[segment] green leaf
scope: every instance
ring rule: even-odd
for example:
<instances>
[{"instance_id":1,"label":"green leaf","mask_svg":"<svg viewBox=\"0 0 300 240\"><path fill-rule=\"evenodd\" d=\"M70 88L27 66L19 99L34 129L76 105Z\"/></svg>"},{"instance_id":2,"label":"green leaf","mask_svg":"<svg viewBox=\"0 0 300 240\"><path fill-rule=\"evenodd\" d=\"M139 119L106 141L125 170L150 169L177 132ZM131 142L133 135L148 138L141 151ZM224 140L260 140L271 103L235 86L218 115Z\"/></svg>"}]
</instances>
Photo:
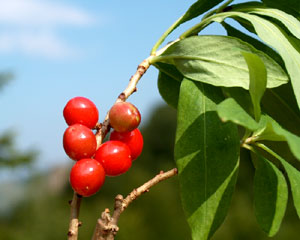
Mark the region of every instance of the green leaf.
<instances>
[{"instance_id":1,"label":"green leaf","mask_svg":"<svg viewBox=\"0 0 300 240\"><path fill-rule=\"evenodd\" d=\"M261 51L265 53L278 63L282 68L284 68L284 64L282 59L279 54L267 45L257 39L254 38L238 30L230 25L223 22L222 25L226 30L228 35L231 36L236 37L250 44L256 48L256 49Z\"/></svg>"},{"instance_id":2,"label":"green leaf","mask_svg":"<svg viewBox=\"0 0 300 240\"><path fill-rule=\"evenodd\" d=\"M233 98L229 98L218 104L217 108L217 112L222 121L231 121L250 130L255 131L259 126L259 124L241 107Z\"/></svg>"},{"instance_id":3,"label":"green leaf","mask_svg":"<svg viewBox=\"0 0 300 240\"><path fill-rule=\"evenodd\" d=\"M300 112L296 102L292 87L290 82L287 83L276 88L266 89L266 90L262 99L261 104L263 111L274 119L287 130L292 132L297 135L300 135ZM256 48L266 53L267 54L282 66L285 66L280 56L277 52L260 41L245 34L239 31L226 23L221 23L225 28L230 36L238 37L244 41L252 44ZM239 98L237 100L235 97L236 94L230 96L235 98L239 103L245 109L249 110L249 108L245 106L245 104L241 102L247 94L242 92L238 94ZM243 89L237 88L235 92L239 92ZM281 113L284 112L284 114Z\"/></svg>"},{"instance_id":4,"label":"green leaf","mask_svg":"<svg viewBox=\"0 0 300 240\"><path fill-rule=\"evenodd\" d=\"M181 24L194 18L199 16L205 12L209 10L215 6L223 1L224 0L199 0L193 4L183 16L179 24Z\"/></svg>"},{"instance_id":5,"label":"green leaf","mask_svg":"<svg viewBox=\"0 0 300 240\"><path fill-rule=\"evenodd\" d=\"M158 88L159 92L162 97L166 102L168 104L176 109L177 107L179 95L180 83L168 75L163 72L160 71L159 73L158 80Z\"/></svg>"},{"instance_id":6,"label":"green leaf","mask_svg":"<svg viewBox=\"0 0 300 240\"><path fill-rule=\"evenodd\" d=\"M155 63L154 66L159 69L158 82L158 89L160 94L165 101L171 106L175 108L177 108L178 101L179 95L180 84L183 78L183 75L178 71L174 65L163 63Z\"/></svg>"},{"instance_id":7,"label":"green leaf","mask_svg":"<svg viewBox=\"0 0 300 240\"><path fill-rule=\"evenodd\" d=\"M300 172L295 168L283 159L281 159L283 158L279 159L285 170L287 174L290 184L292 194L295 208L297 212L299 219L300 217Z\"/></svg>"},{"instance_id":8,"label":"green leaf","mask_svg":"<svg viewBox=\"0 0 300 240\"><path fill-rule=\"evenodd\" d=\"M265 5L263 3L254 1L245 1L247 2L243 2L235 4L230 5L231 9L229 10L233 11L236 11L242 8L258 7L264 7Z\"/></svg>"},{"instance_id":9,"label":"green leaf","mask_svg":"<svg viewBox=\"0 0 300 240\"><path fill-rule=\"evenodd\" d=\"M280 161L280 162L287 174L288 179L290 183L290 186L293 198L294 205L297 212L299 219L300 217L300 172L286 161L280 156L272 150L270 149L266 146L264 144L256 143L256 145L264 150L273 156Z\"/></svg>"},{"instance_id":10,"label":"green leaf","mask_svg":"<svg viewBox=\"0 0 300 240\"><path fill-rule=\"evenodd\" d=\"M229 123L222 123L219 118L216 112L216 104L223 100L222 93L219 88L185 79L181 84L179 100L175 149L175 158L179 173L179 178L183 208L186 214L188 222L191 228L193 240L205 240L212 236L213 234L223 221L226 215L233 193L237 175L239 152L239 139L236 125Z\"/></svg>"},{"instance_id":11,"label":"green leaf","mask_svg":"<svg viewBox=\"0 0 300 240\"><path fill-rule=\"evenodd\" d=\"M280 162L284 168L285 172L286 170L287 176L289 181L292 194L293 198L294 205L297 212L299 219L300 217L300 172L286 161L280 156L276 153L271 150L271 154L277 158ZM270 149L266 149L266 146L262 145L263 144L258 144L258 146L263 148L265 150L270 151Z\"/></svg>"},{"instance_id":12,"label":"green leaf","mask_svg":"<svg viewBox=\"0 0 300 240\"><path fill-rule=\"evenodd\" d=\"M293 36L289 33L286 35L288 39L295 49L300 53L300 40L297 38Z\"/></svg>"},{"instance_id":13,"label":"green leaf","mask_svg":"<svg viewBox=\"0 0 300 240\"><path fill-rule=\"evenodd\" d=\"M258 156L257 166L255 174L254 183L254 204L255 214L258 222L263 231L264 231L270 236L274 236L278 231L285 212L288 198L288 189L287 184L283 175L276 167L276 166L262 157Z\"/></svg>"},{"instance_id":14,"label":"green leaf","mask_svg":"<svg viewBox=\"0 0 300 240\"><path fill-rule=\"evenodd\" d=\"M274 120L270 117L265 115L261 118L260 124L262 127L257 130L257 131L253 133L253 137L254 141L260 141L264 140L275 141L287 141L289 147L294 156L299 160L300 160L300 137L299 137L284 129Z\"/></svg>"},{"instance_id":15,"label":"green leaf","mask_svg":"<svg viewBox=\"0 0 300 240\"><path fill-rule=\"evenodd\" d=\"M230 87L232 88L223 87L222 90L224 94L227 98L233 98L249 115L254 116L253 109L253 107L250 96L249 91L239 87Z\"/></svg>"},{"instance_id":16,"label":"green leaf","mask_svg":"<svg viewBox=\"0 0 300 240\"><path fill-rule=\"evenodd\" d=\"M210 20L213 21L222 22L225 18L230 17L235 18L238 22L240 17L241 18L250 22L253 26L257 34L264 42L268 44L276 50L277 50L283 59L287 70L291 79L292 84L295 96L297 100L298 106L300 109L300 82L299 78L300 74L300 53L294 47L286 33L284 33L282 29L275 24L258 16L253 15L240 12L227 12L214 15ZM198 29L197 25L188 31L193 34ZM200 25L199 29L202 29Z\"/></svg>"},{"instance_id":17,"label":"green leaf","mask_svg":"<svg viewBox=\"0 0 300 240\"><path fill-rule=\"evenodd\" d=\"M254 141L260 141L264 140L275 141L286 141L286 138L282 136L277 134L274 130L273 124L271 123L276 122L269 117L270 116L263 115L259 123L259 128L253 133L252 137Z\"/></svg>"},{"instance_id":18,"label":"green leaf","mask_svg":"<svg viewBox=\"0 0 300 240\"><path fill-rule=\"evenodd\" d=\"M247 65L241 51L256 53L264 61L268 74L268 88L276 87L287 82L288 78L284 71L282 69L275 61L265 54L255 49L250 45L238 39L226 36L195 36L179 41L171 46L160 56L153 58L152 62L165 62L171 64L175 64L176 68L187 78L198 81L211 84L217 86L233 87L237 86L245 89L249 89L249 73Z\"/></svg>"},{"instance_id":19,"label":"green leaf","mask_svg":"<svg viewBox=\"0 0 300 240\"><path fill-rule=\"evenodd\" d=\"M158 62L153 64L159 71L164 73L173 79L179 82L181 82L183 80L183 76L177 69L174 65L170 64L162 63Z\"/></svg>"},{"instance_id":20,"label":"green leaf","mask_svg":"<svg viewBox=\"0 0 300 240\"><path fill-rule=\"evenodd\" d=\"M300 19L300 7L299 0L263 0L263 1L266 5L266 6L279 9L292 15Z\"/></svg>"},{"instance_id":21,"label":"green leaf","mask_svg":"<svg viewBox=\"0 0 300 240\"><path fill-rule=\"evenodd\" d=\"M264 113L270 116L279 123L282 127L295 134L299 136L300 134L300 111L297 105L291 84L290 82L287 84L285 84L277 88L267 89L264 95L261 103Z\"/></svg>"},{"instance_id":22,"label":"green leaf","mask_svg":"<svg viewBox=\"0 0 300 240\"><path fill-rule=\"evenodd\" d=\"M267 83L267 72L264 64L262 60L256 55L251 53L243 52L242 53L247 63L249 69L249 73L250 83L249 90L254 109L254 113L256 121L259 121L261 113L260 102L263 95L265 91Z\"/></svg>"},{"instance_id":23,"label":"green leaf","mask_svg":"<svg viewBox=\"0 0 300 240\"><path fill-rule=\"evenodd\" d=\"M233 10L235 10L244 11L250 13L273 18L278 20L287 27L287 28L292 34L298 38L300 38L300 22L295 17L280 10L276 9L261 7L248 7L244 8L238 8Z\"/></svg>"},{"instance_id":24,"label":"green leaf","mask_svg":"<svg viewBox=\"0 0 300 240\"><path fill-rule=\"evenodd\" d=\"M224 0L197 0L185 13L185 14L175 21L166 31L160 38L154 46L152 50L151 49L151 54L155 53L158 47L162 44L169 34L170 34L178 27L182 24L190 20L199 16L215 6L222 2Z\"/></svg>"}]
</instances>

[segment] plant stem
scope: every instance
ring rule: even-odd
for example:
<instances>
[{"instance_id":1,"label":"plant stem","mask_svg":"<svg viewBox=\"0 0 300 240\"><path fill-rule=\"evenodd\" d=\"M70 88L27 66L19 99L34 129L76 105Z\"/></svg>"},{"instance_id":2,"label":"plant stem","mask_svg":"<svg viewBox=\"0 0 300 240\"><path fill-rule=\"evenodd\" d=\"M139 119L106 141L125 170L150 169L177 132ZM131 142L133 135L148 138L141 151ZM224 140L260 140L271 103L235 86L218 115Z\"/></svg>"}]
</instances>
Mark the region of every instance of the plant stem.
<instances>
[{"instance_id":1,"label":"plant stem","mask_svg":"<svg viewBox=\"0 0 300 240\"><path fill-rule=\"evenodd\" d=\"M261 143L257 142L255 142L255 146L259 147L260 148L269 154L277 159L281 162L286 161L283 158L271 149L265 145ZM259 153L251 146L247 144L243 144L242 147L243 147L257 154Z\"/></svg>"},{"instance_id":2,"label":"plant stem","mask_svg":"<svg viewBox=\"0 0 300 240\"><path fill-rule=\"evenodd\" d=\"M111 217L108 208L103 212L100 219L98 219L97 223L92 240L113 240L119 229L117 225L120 216L123 211L135 200L144 193L149 192L150 188L154 186L160 182L165 180L173 176L177 175L177 169L175 168L165 172L162 171L153 178L148 181L139 187L135 189L124 199L122 195L117 195L115 199L115 205L113 213Z\"/></svg>"},{"instance_id":3,"label":"plant stem","mask_svg":"<svg viewBox=\"0 0 300 240\"><path fill-rule=\"evenodd\" d=\"M176 28L180 25L180 21L182 20L183 16L182 16L174 22L164 33L155 44L152 49L151 51L151 55L155 55L156 52L158 48L164 41L169 34Z\"/></svg>"},{"instance_id":4,"label":"plant stem","mask_svg":"<svg viewBox=\"0 0 300 240\"><path fill-rule=\"evenodd\" d=\"M152 49L150 54L155 56L155 53L158 48L163 42L170 33L179 26L184 16L185 15L183 15L174 22L164 33L155 44ZM229 4L233 2L233 0L228 0L218 8L213 10L209 12L203 17L201 22L203 22L203 20L209 17L215 13L219 13L223 11ZM185 37L180 37L181 39ZM207 25L203 27L203 28L207 26Z\"/></svg>"},{"instance_id":5,"label":"plant stem","mask_svg":"<svg viewBox=\"0 0 300 240\"><path fill-rule=\"evenodd\" d=\"M133 190L123 201L122 206L122 212L128 207L130 203L140 196L142 194L148 192L150 188L162 181L167 179L178 174L178 170L175 168L165 172L162 171L153 178L138 188Z\"/></svg>"},{"instance_id":6,"label":"plant stem","mask_svg":"<svg viewBox=\"0 0 300 240\"><path fill-rule=\"evenodd\" d=\"M150 66L150 59L153 57L151 56L146 59L140 64L138 66L137 70L133 76L131 77L128 85L124 91L120 94L115 102L115 103L120 102L124 102L130 95L136 91L137 91L136 87L138 82L140 79L148 69ZM109 130L109 113L107 113L105 118L101 126L97 131L96 133L97 149L99 148Z\"/></svg>"},{"instance_id":7,"label":"plant stem","mask_svg":"<svg viewBox=\"0 0 300 240\"><path fill-rule=\"evenodd\" d=\"M216 13L219 13L223 11L227 6L233 2L233 0L228 0L222 4L216 11Z\"/></svg>"},{"instance_id":8,"label":"plant stem","mask_svg":"<svg viewBox=\"0 0 300 240\"><path fill-rule=\"evenodd\" d=\"M202 19L203 20L213 15L213 14L222 12L229 4L233 2L233 0L229 0L227 1L218 8L216 9L214 9L205 14Z\"/></svg>"},{"instance_id":9,"label":"plant stem","mask_svg":"<svg viewBox=\"0 0 300 240\"><path fill-rule=\"evenodd\" d=\"M78 220L80 207L82 197L75 192L74 191L73 198L70 204L71 206L70 220L69 225L68 236L68 240L77 240L78 236L78 228L80 225L79 218Z\"/></svg>"},{"instance_id":10,"label":"plant stem","mask_svg":"<svg viewBox=\"0 0 300 240\"><path fill-rule=\"evenodd\" d=\"M240 146L246 149L254 152L254 151L253 147L245 143L244 143Z\"/></svg>"},{"instance_id":11,"label":"plant stem","mask_svg":"<svg viewBox=\"0 0 300 240\"><path fill-rule=\"evenodd\" d=\"M195 25L191 28L184 32L180 37L180 39L183 39L192 35L194 35L196 34L206 27L210 24L211 24L214 19L219 18L223 19L223 16L227 16L228 13L224 12L221 12L208 17L204 19L199 23Z\"/></svg>"},{"instance_id":12,"label":"plant stem","mask_svg":"<svg viewBox=\"0 0 300 240\"><path fill-rule=\"evenodd\" d=\"M276 153L265 145L261 143L257 142L254 144L259 147L274 157L280 161L284 160Z\"/></svg>"},{"instance_id":13,"label":"plant stem","mask_svg":"<svg viewBox=\"0 0 300 240\"><path fill-rule=\"evenodd\" d=\"M155 58L155 56L159 56L169 47L176 42L180 40L178 39L177 39L172 42L171 42L156 52L154 55L150 56L144 60L138 65L137 70L133 76L131 77L128 85L124 91L120 94L119 95L115 102L115 103L119 102L123 102L127 100L128 97L132 94L137 91L136 87L140 79L145 73L151 65L153 61L151 60ZM109 124L109 113L107 113L104 120L102 124L98 124L98 128L96 133L97 149L99 148L103 141L103 140L108 132L110 127Z\"/></svg>"}]
</instances>

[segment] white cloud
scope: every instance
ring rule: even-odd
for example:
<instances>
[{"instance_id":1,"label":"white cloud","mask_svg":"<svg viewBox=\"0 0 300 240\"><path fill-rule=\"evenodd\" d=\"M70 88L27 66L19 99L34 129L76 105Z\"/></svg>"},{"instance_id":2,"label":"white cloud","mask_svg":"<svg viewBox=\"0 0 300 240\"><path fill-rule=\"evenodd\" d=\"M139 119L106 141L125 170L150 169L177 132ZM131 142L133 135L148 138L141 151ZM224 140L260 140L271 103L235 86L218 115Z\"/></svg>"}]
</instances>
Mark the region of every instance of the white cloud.
<instances>
[{"instance_id":1,"label":"white cloud","mask_svg":"<svg viewBox=\"0 0 300 240\"><path fill-rule=\"evenodd\" d=\"M70 47L60 39L54 34L50 32L48 33L43 32L39 32L31 33L33 32L23 31L25 32L5 33L0 34L0 52L5 53L12 53L10 52L18 53L22 53L27 55L41 57L45 57L55 59L69 57L74 56L76 51Z\"/></svg>"},{"instance_id":2,"label":"white cloud","mask_svg":"<svg viewBox=\"0 0 300 240\"><path fill-rule=\"evenodd\" d=\"M93 18L86 12L82 10L68 5L64 5L60 3L56 2L32 0L0 0L0 23L22 25L60 25L64 24L69 25L84 25L89 24L93 22Z\"/></svg>"},{"instance_id":3,"label":"white cloud","mask_svg":"<svg viewBox=\"0 0 300 240\"><path fill-rule=\"evenodd\" d=\"M0 53L20 53L32 56L35 56L51 58L62 58L76 55L77 50L73 48L62 39L59 34L59 27L78 27L87 26L96 21L90 14L83 10L75 7L58 2L41 0L0 0L0 25L2 32L0 29Z\"/></svg>"}]
</instances>

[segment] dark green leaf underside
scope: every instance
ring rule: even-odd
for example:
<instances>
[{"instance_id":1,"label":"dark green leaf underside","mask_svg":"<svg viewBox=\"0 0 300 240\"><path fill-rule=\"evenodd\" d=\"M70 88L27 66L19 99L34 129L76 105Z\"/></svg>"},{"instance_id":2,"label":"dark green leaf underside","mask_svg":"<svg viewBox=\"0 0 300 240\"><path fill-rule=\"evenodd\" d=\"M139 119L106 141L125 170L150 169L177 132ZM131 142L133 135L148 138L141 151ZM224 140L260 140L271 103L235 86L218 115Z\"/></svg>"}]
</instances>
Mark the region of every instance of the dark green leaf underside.
<instances>
[{"instance_id":1,"label":"dark green leaf underside","mask_svg":"<svg viewBox=\"0 0 300 240\"><path fill-rule=\"evenodd\" d=\"M224 0L199 0L193 4L183 16L181 20L178 25L190 20L201 15L203 13L207 11L218 4L222 2Z\"/></svg>"},{"instance_id":2,"label":"dark green leaf underside","mask_svg":"<svg viewBox=\"0 0 300 240\"><path fill-rule=\"evenodd\" d=\"M159 92L162 97L166 102L166 103L175 108L177 108L178 100L179 96L180 82L177 81L172 78L168 75L162 72L160 72L158 78L158 86Z\"/></svg>"},{"instance_id":3,"label":"dark green leaf underside","mask_svg":"<svg viewBox=\"0 0 300 240\"><path fill-rule=\"evenodd\" d=\"M297 212L299 219L300 217L300 172L296 168L291 165L281 157L280 156L276 154L276 158L280 161L286 172L289 181L292 194L293 198L294 205Z\"/></svg>"},{"instance_id":4,"label":"dark green leaf underside","mask_svg":"<svg viewBox=\"0 0 300 240\"><path fill-rule=\"evenodd\" d=\"M300 136L300 112L296 102L292 87L290 82L287 84L285 84L277 88L267 89L264 95L261 103L263 111L277 121L282 127L295 134Z\"/></svg>"},{"instance_id":5,"label":"dark green leaf underside","mask_svg":"<svg viewBox=\"0 0 300 240\"><path fill-rule=\"evenodd\" d=\"M264 3L269 7L277 8L286 12L290 14L291 14L299 19L300 19L300 7L299 0L263 0Z\"/></svg>"},{"instance_id":6,"label":"dark green leaf underside","mask_svg":"<svg viewBox=\"0 0 300 240\"><path fill-rule=\"evenodd\" d=\"M258 222L261 228L270 236L274 236L278 231L285 212L287 203L288 195L287 185L284 177L282 173L272 163L260 156L258 156L257 168L255 173L254 186L254 200L255 214Z\"/></svg>"},{"instance_id":7,"label":"dark green leaf underside","mask_svg":"<svg viewBox=\"0 0 300 240\"><path fill-rule=\"evenodd\" d=\"M189 225L191 227L193 239L202 240L208 239L216 230L225 219L235 185L238 165L239 151L239 140L236 126L231 123L222 123L219 118L216 112L216 104L222 100L222 93L219 89L212 86L184 79L181 85L178 107L178 114L175 150L175 159L178 167L182 201Z\"/></svg>"}]
</instances>

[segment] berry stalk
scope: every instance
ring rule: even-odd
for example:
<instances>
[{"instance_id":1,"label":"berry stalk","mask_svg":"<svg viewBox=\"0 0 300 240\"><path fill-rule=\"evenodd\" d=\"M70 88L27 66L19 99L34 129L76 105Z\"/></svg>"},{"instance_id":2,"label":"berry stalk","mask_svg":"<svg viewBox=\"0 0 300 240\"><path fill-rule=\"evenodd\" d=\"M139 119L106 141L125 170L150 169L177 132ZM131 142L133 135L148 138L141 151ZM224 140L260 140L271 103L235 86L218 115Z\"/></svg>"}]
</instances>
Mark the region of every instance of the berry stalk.
<instances>
[{"instance_id":1,"label":"berry stalk","mask_svg":"<svg viewBox=\"0 0 300 240\"><path fill-rule=\"evenodd\" d=\"M140 64L138 66L136 73L131 77L128 85L124 91L119 95L115 102L116 103L121 102L125 102L130 95L134 93L137 89L136 86L140 79L148 69L150 66L150 59L153 57L151 56L146 59ZM99 148L109 130L109 114L108 112L103 122L97 130L96 137L97 145L97 149Z\"/></svg>"}]
</instances>

